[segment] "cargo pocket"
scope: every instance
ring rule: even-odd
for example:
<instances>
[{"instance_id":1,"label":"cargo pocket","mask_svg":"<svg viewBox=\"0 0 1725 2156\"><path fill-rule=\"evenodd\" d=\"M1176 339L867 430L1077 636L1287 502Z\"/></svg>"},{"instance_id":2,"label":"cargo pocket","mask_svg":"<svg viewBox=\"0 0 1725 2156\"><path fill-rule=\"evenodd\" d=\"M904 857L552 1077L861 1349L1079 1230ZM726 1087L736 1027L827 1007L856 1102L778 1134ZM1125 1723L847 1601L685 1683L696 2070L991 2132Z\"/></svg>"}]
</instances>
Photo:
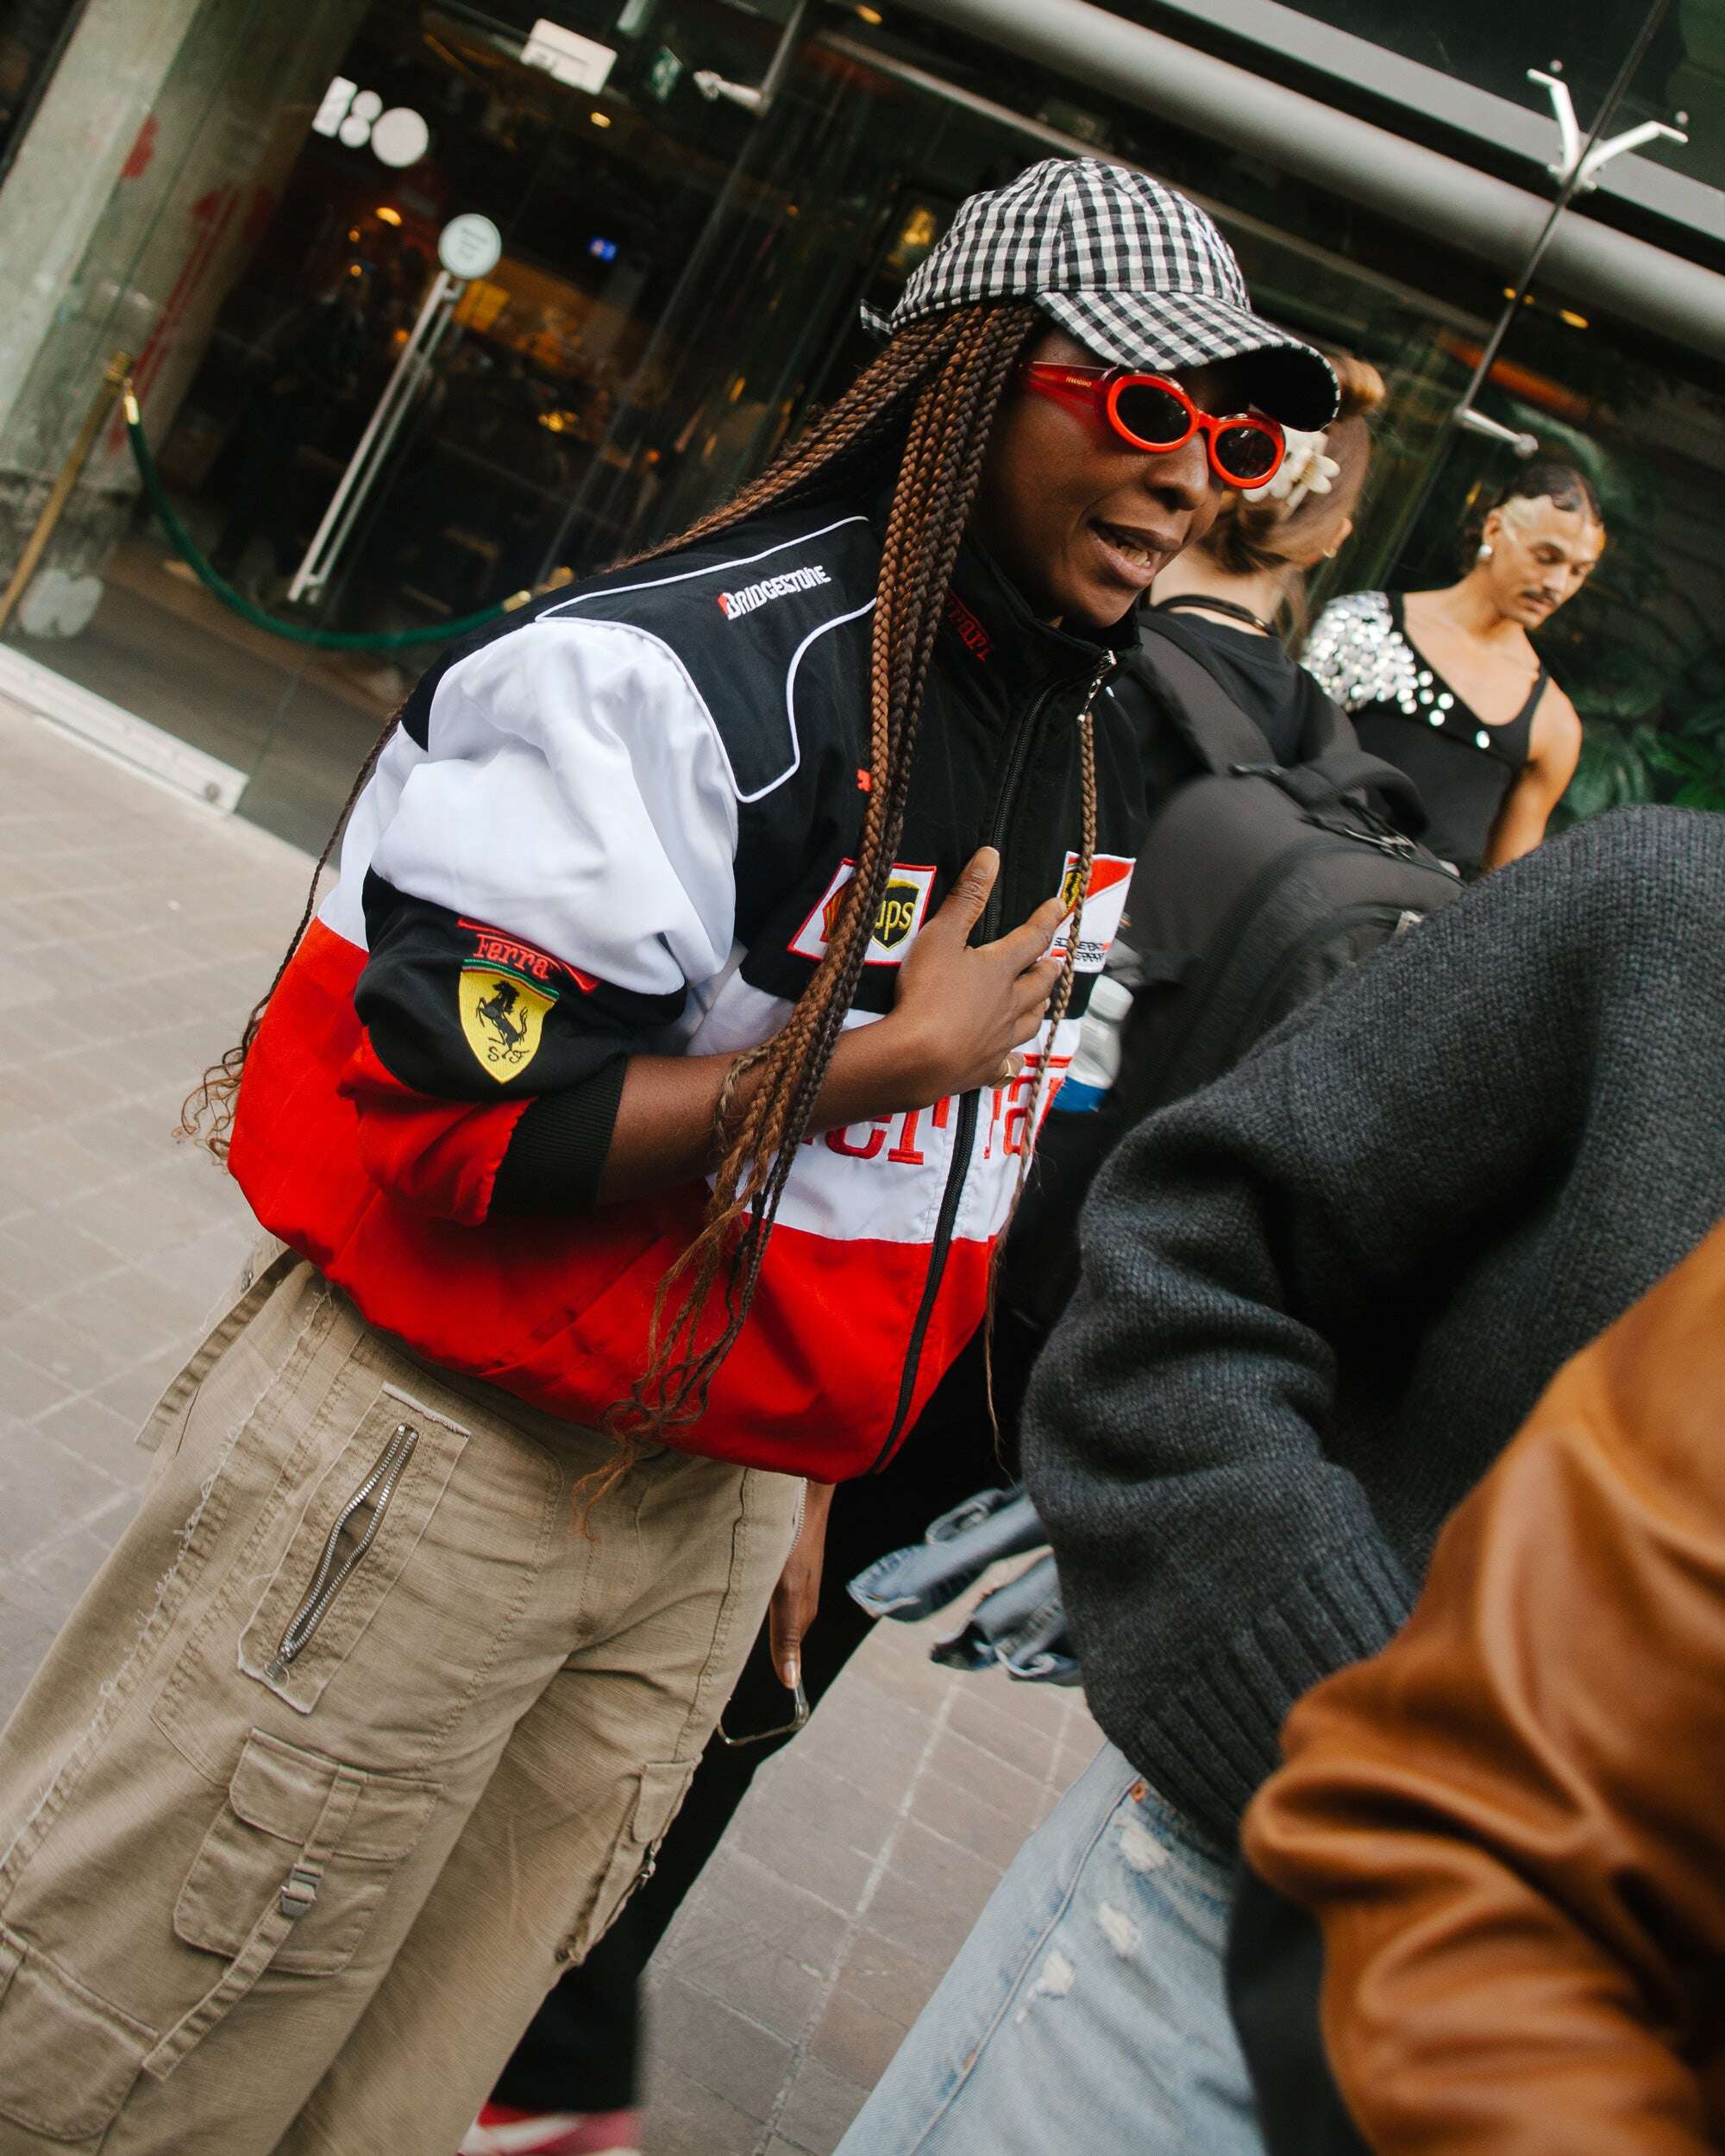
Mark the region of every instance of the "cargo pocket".
<instances>
[{"instance_id":1,"label":"cargo pocket","mask_svg":"<svg viewBox=\"0 0 1725 2156\"><path fill-rule=\"evenodd\" d=\"M395 1583L427 1527L468 1438L467 1430L386 1387L361 1419L351 1438L320 1482L240 1640L240 1666L302 1714L310 1713Z\"/></svg>"},{"instance_id":2,"label":"cargo pocket","mask_svg":"<svg viewBox=\"0 0 1725 2156\"><path fill-rule=\"evenodd\" d=\"M55 2142L94 2142L107 2132L141 2073L164 2080L267 1972L314 1977L335 1975L351 1961L398 1865L417 1842L438 1793L436 1785L369 1773L253 1731L233 1773L225 1801L191 1864L174 1908L173 1928L181 1942L210 1956L208 1984L166 2029L145 2025L112 2007L19 1934L0 1925L0 2115Z\"/></svg>"},{"instance_id":3,"label":"cargo pocket","mask_svg":"<svg viewBox=\"0 0 1725 2156\"><path fill-rule=\"evenodd\" d=\"M110 2008L13 1931L0 1924L0 2117L53 2142L93 2142L106 2132L134 2084L154 2040L154 2032Z\"/></svg>"},{"instance_id":4,"label":"cargo pocket","mask_svg":"<svg viewBox=\"0 0 1725 2156\"><path fill-rule=\"evenodd\" d=\"M652 1875L658 1850L679 1808L694 1771L693 1762L674 1762L644 1765L637 1777L634 1800L626 1803L624 1827L576 1927L558 1948L555 1958L561 1964L579 1963L593 1949L633 1894Z\"/></svg>"},{"instance_id":5,"label":"cargo pocket","mask_svg":"<svg viewBox=\"0 0 1725 2156\"><path fill-rule=\"evenodd\" d=\"M172 1916L175 1933L185 1944L221 1958L228 1965L201 1998L155 2043L142 2062L145 2071L163 2078L266 1971L317 1977L336 1975L350 1963L399 1863L415 1846L437 1796L436 1785L367 1772L254 1730L231 1778L227 1802L209 1830L182 1886Z\"/></svg>"}]
</instances>

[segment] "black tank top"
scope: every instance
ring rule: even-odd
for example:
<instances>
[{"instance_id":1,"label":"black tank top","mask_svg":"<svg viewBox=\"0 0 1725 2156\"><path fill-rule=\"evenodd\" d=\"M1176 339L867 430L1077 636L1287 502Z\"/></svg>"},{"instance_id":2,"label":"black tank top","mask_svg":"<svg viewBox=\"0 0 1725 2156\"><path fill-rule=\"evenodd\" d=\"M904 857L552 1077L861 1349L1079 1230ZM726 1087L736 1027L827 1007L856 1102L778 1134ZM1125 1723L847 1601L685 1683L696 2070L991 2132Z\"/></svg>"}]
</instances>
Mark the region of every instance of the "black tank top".
<instances>
[{"instance_id":1,"label":"black tank top","mask_svg":"<svg viewBox=\"0 0 1725 2156\"><path fill-rule=\"evenodd\" d=\"M1512 785L1528 764L1534 714L1549 677L1543 662L1523 705L1507 724L1484 723L1408 638L1402 595L1364 592L1333 602L1325 609L1308 642L1302 661L1352 718L1363 748L1405 771L1420 790L1430 820L1423 839L1433 850L1471 877L1478 874L1493 825Z\"/></svg>"}]
</instances>

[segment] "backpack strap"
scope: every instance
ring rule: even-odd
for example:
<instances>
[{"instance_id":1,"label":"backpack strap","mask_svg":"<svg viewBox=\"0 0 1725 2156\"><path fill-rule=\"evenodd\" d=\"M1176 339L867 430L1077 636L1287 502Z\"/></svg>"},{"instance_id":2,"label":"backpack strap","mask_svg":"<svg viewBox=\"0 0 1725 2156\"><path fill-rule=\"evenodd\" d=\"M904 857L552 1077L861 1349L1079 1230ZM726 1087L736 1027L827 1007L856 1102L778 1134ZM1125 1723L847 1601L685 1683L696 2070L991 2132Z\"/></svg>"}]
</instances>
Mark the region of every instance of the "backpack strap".
<instances>
[{"instance_id":1,"label":"backpack strap","mask_svg":"<svg viewBox=\"0 0 1725 2156\"><path fill-rule=\"evenodd\" d=\"M1208 771L1223 776L1245 765L1259 767L1305 808L1324 807L1346 793L1370 788L1381 795L1398 827L1417 837L1428 820L1415 784L1396 767L1361 749L1350 722L1330 700L1325 723L1314 730L1322 753L1290 766L1278 766L1268 739L1200 660L1146 625L1135 658L1168 718Z\"/></svg>"},{"instance_id":2,"label":"backpack strap","mask_svg":"<svg viewBox=\"0 0 1725 2156\"><path fill-rule=\"evenodd\" d=\"M1305 808L1324 807L1343 795L1369 788L1383 797L1398 829L1417 837L1425 829L1427 818L1421 798L1413 781L1401 769L1357 747L1336 749L1312 761L1281 769L1275 780Z\"/></svg>"},{"instance_id":3,"label":"backpack strap","mask_svg":"<svg viewBox=\"0 0 1725 2156\"><path fill-rule=\"evenodd\" d=\"M1239 763L1274 765L1276 760L1268 740L1200 661L1148 626L1141 630L1138 649L1133 659L1172 724L1208 772L1224 776Z\"/></svg>"}]
</instances>

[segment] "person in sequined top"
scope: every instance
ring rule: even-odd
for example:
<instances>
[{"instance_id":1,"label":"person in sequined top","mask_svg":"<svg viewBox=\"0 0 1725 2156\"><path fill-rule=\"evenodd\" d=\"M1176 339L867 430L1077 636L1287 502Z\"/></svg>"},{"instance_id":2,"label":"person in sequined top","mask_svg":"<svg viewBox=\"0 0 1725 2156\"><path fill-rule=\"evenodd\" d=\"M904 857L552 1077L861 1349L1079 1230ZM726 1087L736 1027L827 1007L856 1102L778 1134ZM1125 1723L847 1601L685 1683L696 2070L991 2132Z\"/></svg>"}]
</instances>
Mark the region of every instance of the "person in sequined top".
<instances>
[{"instance_id":1,"label":"person in sequined top","mask_svg":"<svg viewBox=\"0 0 1725 2156\"><path fill-rule=\"evenodd\" d=\"M1550 814L1572 776L1582 743L1581 724L1571 699L1552 680L1529 636L1581 587L1605 547L1603 517L1594 489L1577 467L1556 458L1533 459L1468 531L1466 572L1452 587L1410 593L1359 592L1333 602L1318 619L1303 655L1305 665L1352 718L1363 747L1403 768L1420 788L1429 816L1426 843L1470 876L1499 867L1540 844Z\"/></svg>"}]
</instances>

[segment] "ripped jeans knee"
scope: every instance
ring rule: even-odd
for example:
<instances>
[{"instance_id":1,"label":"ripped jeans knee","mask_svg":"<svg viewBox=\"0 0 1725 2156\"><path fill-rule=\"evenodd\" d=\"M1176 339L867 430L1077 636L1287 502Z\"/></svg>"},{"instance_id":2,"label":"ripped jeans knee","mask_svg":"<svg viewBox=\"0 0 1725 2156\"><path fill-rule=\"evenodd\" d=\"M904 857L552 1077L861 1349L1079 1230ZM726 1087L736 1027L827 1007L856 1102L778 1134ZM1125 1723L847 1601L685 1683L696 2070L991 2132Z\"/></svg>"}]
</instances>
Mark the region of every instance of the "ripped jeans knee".
<instances>
[{"instance_id":1,"label":"ripped jeans knee","mask_svg":"<svg viewBox=\"0 0 1725 2156\"><path fill-rule=\"evenodd\" d=\"M1107 1746L1026 1844L838 2151L843 2156L1044 2156L1048 2148L1083 2146L1088 2156L1139 2156L1146 2149L1203 2149L1208 2156L1261 2156L1245 2064L1233 2034L1224 1990L1223 1964L1233 1860L1160 1796L1112 1746Z\"/></svg>"}]
</instances>

